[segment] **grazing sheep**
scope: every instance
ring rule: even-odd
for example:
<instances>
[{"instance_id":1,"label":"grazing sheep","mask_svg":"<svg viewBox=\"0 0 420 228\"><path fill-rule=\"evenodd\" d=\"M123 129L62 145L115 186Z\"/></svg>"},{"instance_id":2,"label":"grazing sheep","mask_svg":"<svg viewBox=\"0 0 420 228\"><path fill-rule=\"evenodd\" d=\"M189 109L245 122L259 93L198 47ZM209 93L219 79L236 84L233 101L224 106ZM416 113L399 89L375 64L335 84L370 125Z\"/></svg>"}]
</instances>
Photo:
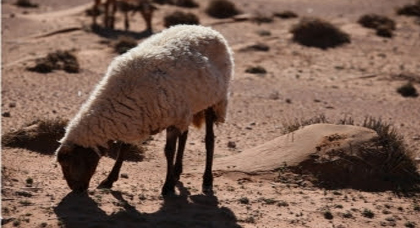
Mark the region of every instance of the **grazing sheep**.
<instances>
[{"instance_id":1,"label":"grazing sheep","mask_svg":"<svg viewBox=\"0 0 420 228\"><path fill-rule=\"evenodd\" d=\"M157 8L148 0L105 0L105 5L104 26L110 28L114 28L115 19L115 15L117 10L118 9L123 12L124 18L125 30L128 30L129 28L128 12L131 11L134 13L138 11L142 16L145 22L147 27L147 31L152 31L152 23L151 25L152 17L154 12ZM101 4L101 0L94 0L94 4L93 9L94 12L98 12L100 4ZM97 14L93 14L93 24L97 25L96 24L96 20ZM111 7L111 12L109 11Z\"/></svg>"},{"instance_id":2,"label":"grazing sheep","mask_svg":"<svg viewBox=\"0 0 420 228\"><path fill-rule=\"evenodd\" d=\"M85 191L101 157L107 150L118 149L119 144L111 143L115 141L121 142L122 147L113 170L99 186L110 188L117 179L127 143L137 142L166 129L167 135L165 154L167 161L167 176L162 191L163 195L174 194L175 185L182 172L182 158L188 132L188 128L191 123L197 126L206 121L206 133L205 140L207 157L203 181L203 193L212 193L212 166L214 143L213 123L221 123L225 121L229 86L233 73L233 61L231 52L226 41L221 34L209 28L196 25L177 25L156 34L114 60L110 65L105 76L98 84L89 98L66 128L66 134L60 141L61 145L56 152L57 159L61 166L65 178L70 188L75 191ZM179 141L175 165L173 163L177 140Z\"/></svg>"}]
</instances>

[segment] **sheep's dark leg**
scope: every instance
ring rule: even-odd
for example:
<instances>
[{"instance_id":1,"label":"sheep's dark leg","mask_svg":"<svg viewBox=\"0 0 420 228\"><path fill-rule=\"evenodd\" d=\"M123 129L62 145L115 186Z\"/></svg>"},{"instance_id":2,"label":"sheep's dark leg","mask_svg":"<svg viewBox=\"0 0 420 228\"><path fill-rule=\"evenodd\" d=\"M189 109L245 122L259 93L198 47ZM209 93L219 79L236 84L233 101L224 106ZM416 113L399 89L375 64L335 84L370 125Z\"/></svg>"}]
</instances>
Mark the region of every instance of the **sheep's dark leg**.
<instances>
[{"instance_id":1,"label":"sheep's dark leg","mask_svg":"<svg viewBox=\"0 0 420 228\"><path fill-rule=\"evenodd\" d=\"M179 136L178 144L178 148L177 152L175 165L174 170L175 181L179 181L181 173L182 173L183 169L183 156L187 139L188 134L188 130L187 130Z\"/></svg>"},{"instance_id":2,"label":"sheep's dark leg","mask_svg":"<svg viewBox=\"0 0 420 228\"><path fill-rule=\"evenodd\" d=\"M118 142L118 145L116 145L117 155L116 161L112 169L112 170L106 179L105 179L99 184L98 188L108 188L108 189L112 188L113 183L117 181L118 179L120 170L122 166L122 164L124 160L124 156L127 150L128 150L129 144ZM116 148L112 148L110 149L114 149Z\"/></svg>"},{"instance_id":3,"label":"sheep's dark leg","mask_svg":"<svg viewBox=\"0 0 420 228\"><path fill-rule=\"evenodd\" d=\"M176 183L174 175L174 163L173 165L175 155L176 145L177 140L180 134L179 130L173 127L169 127L167 130L167 136L165 148L165 154L167 162L167 172L166 179L164 185L162 189L162 195L166 196L167 195L171 195L175 194L175 185Z\"/></svg>"},{"instance_id":4,"label":"sheep's dark leg","mask_svg":"<svg viewBox=\"0 0 420 228\"><path fill-rule=\"evenodd\" d=\"M215 113L214 112L212 108L208 108L205 112L206 126L206 134L205 138L206 152L206 160L205 173L204 171L202 190L204 194L209 195L213 194L213 189L212 191L213 184L212 163L213 165L214 144L214 140L215 138L213 128L214 123L216 119Z\"/></svg>"}]
</instances>

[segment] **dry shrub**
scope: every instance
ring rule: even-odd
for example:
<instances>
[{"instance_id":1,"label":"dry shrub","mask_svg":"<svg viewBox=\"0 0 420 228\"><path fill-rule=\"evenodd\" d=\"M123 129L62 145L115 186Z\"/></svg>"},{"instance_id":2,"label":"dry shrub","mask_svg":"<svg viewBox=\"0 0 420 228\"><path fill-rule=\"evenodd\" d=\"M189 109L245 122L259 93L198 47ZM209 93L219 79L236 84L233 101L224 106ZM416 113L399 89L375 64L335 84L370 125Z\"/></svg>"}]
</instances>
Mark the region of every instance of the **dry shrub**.
<instances>
[{"instance_id":1,"label":"dry shrub","mask_svg":"<svg viewBox=\"0 0 420 228\"><path fill-rule=\"evenodd\" d=\"M291 32L293 35L293 41L297 42L303 45L311 47L316 47L324 49L341 45L346 43L350 43L350 39L349 35L345 33L338 28L332 24L328 22L321 19L308 17L306 18L302 18L300 22L292 27Z\"/></svg>"},{"instance_id":2,"label":"dry shrub","mask_svg":"<svg viewBox=\"0 0 420 228\"><path fill-rule=\"evenodd\" d=\"M245 71L246 73L255 74L266 74L267 72L265 68L261 66L250 66L252 67L248 67Z\"/></svg>"},{"instance_id":3,"label":"dry shrub","mask_svg":"<svg viewBox=\"0 0 420 228\"><path fill-rule=\"evenodd\" d=\"M401 86L397 89L397 92L401 94L404 97L418 97L419 95L416 89L412 83L410 82L407 83Z\"/></svg>"},{"instance_id":4,"label":"dry shrub","mask_svg":"<svg viewBox=\"0 0 420 228\"><path fill-rule=\"evenodd\" d=\"M41 73L48 73L53 71L54 70L63 70L69 73L78 73L80 69L79 64L77 58L72 51L66 51L58 50L58 51L51 53L49 53L46 57L42 58L36 60L36 63L34 67L28 67L27 70L36 72Z\"/></svg>"},{"instance_id":5,"label":"dry shrub","mask_svg":"<svg viewBox=\"0 0 420 228\"><path fill-rule=\"evenodd\" d=\"M388 37L392 37L393 35L393 30L395 30L396 26L395 21L385 16L374 14L366 14L368 15L364 15L359 18L358 23L367 28L375 29L378 36Z\"/></svg>"},{"instance_id":6,"label":"dry shrub","mask_svg":"<svg viewBox=\"0 0 420 228\"><path fill-rule=\"evenodd\" d=\"M415 16L420 17L420 0L416 0L418 1L414 4L408 4L404 6L399 8L396 10L398 15Z\"/></svg>"},{"instance_id":7,"label":"dry shrub","mask_svg":"<svg viewBox=\"0 0 420 228\"><path fill-rule=\"evenodd\" d=\"M377 28L381 26L385 26L390 28L393 30L394 30L396 26L394 21L391 19L385 16L374 14L367 14L362 16L361 16L358 21L358 23L367 28L377 29Z\"/></svg>"},{"instance_id":8,"label":"dry shrub","mask_svg":"<svg viewBox=\"0 0 420 228\"><path fill-rule=\"evenodd\" d=\"M190 8L195 8L199 7L199 5L196 1L192 0L154 0L152 1L158 4L166 4L173 5L181 7Z\"/></svg>"},{"instance_id":9,"label":"dry shrub","mask_svg":"<svg viewBox=\"0 0 420 228\"><path fill-rule=\"evenodd\" d=\"M168 28L169 27L180 24L196 25L200 24L199 19L195 14L191 13L187 13L180 11L176 11L164 17L164 26Z\"/></svg>"},{"instance_id":10,"label":"dry shrub","mask_svg":"<svg viewBox=\"0 0 420 228\"><path fill-rule=\"evenodd\" d=\"M385 37L389 38L393 37L393 30L386 26L379 26L376 30L376 35L383 37Z\"/></svg>"},{"instance_id":11,"label":"dry shrub","mask_svg":"<svg viewBox=\"0 0 420 228\"><path fill-rule=\"evenodd\" d=\"M173 0L153 0L154 3L160 4L164 5L162 4L173 4Z\"/></svg>"},{"instance_id":12,"label":"dry shrub","mask_svg":"<svg viewBox=\"0 0 420 228\"><path fill-rule=\"evenodd\" d=\"M115 52L122 54L133 48L137 46L137 41L133 37L127 36L119 36L117 40L115 41L113 45Z\"/></svg>"},{"instance_id":13,"label":"dry shrub","mask_svg":"<svg viewBox=\"0 0 420 228\"><path fill-rule=\"evenodd\" d=\"M206 10L206 13L211 16L217 18L228 18L239 14L241 12L236 8L235 4L227 0L212 0L209 4Z\"/></svg>"},{"instance_id":14,"label":"dry shrub","mask_svg":"<svg viewBox=\"0 0 420 228\"><path fill-rule=\"evenodd\" d=\"M59 140L64 136L65 130L68 120L64 119L57 118L55 119L38 119L23 125L20 129L9 132L2 135L2 146L8 147L12 147L23 148L34 151L44 154L53 154L56 149L58 148L59 144L58 140Z\"/></svg>"},{"instance_id":15,"label":"dry shrub","mask_svg":"<svg viewBox=\"0 0 420 228\"><path fill-rule=\"evenodd\" d=\"M333 151L329 152L330 158L313 156L298 167L290 167L292 171L299 173L310 174L316 177L315 181L317 185L328 188L353 188L371 191L377 191L392 190L397 192L420 191L420 174L417 170L417 166L414 157L414 153L408 149L404 143L403 137L396 132L395 128L391 125L380 120L367 116L361 126L374 130L378 134L377 138L370 142L365 143L361 145L352 145L349 151ZM300 123L305 124L323 123L328 122L324 116L320 116L307 121L300 121ZM354 125L354 121L350 118L339 120L339 124L350 125ZM304 126L298 124L291 127L287 127L288 131Z\"/></svg>"},{"instance_id":16,"label":"dry shrub","mask_svg":"<svg viewBox=\"0 0 420 228\"><path fill-rule=\"evenodd\" d=\"M17 0L15 4L16 5L20 7L31 8L37 8L38 6L38 4L34 3L33 3L29 0Z\"/></svg>"},{"instance_id":17,"label":"dry shrub","mask_svg":"<svg viewBox=\"0 0 420 228\"><path fill-rule=\"evenodd\" d=\"M195 8L199 7L199 4L197 3L193 0L175 0L174 3L174 5L181 7L190 8Z\"/></svg>"},{"instance_id":18,"label":"dry shrub","mask_svg":"<svg viewBox=\"0 0 420 228\"><path fill-rule=\"evenodd\" d=\"M274 16L284 19L297 18L298 16L297 14L291 11L285 10L287 11L283 11L274 13Z\"/></svg>"},{"instance_id":19,"label":"dry shrub","mask_svg":"<svg viewBox=\"0 0 420 228\"><path fill-rule=\"evenodd\" d=\"M65 131L65 127L67 126L68 120L59 118L50 119L44 118L46 119L38 119L23 125L20 129L11 131L3 134L1 139L3 147L22 148L43 154L49 155L53 155L55 151L59 146L59 140L64 137ZM139 144L133 144L129 146L128 152L125 155L125 160L134 161L142 161L144 157L144 153L145 149ZM110 152L107 156L116 159L116 154Z\"/></svg>"}]
</instances>

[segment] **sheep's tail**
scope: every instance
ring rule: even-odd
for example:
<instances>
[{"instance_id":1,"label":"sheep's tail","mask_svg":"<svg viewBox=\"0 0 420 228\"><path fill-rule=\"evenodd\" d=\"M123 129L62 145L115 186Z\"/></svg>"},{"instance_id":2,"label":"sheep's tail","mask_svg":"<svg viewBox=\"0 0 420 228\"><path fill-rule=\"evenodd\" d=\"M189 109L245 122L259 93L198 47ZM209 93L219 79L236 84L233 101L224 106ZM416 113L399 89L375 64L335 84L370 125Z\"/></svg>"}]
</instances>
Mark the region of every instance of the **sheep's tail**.
<instances>
[{"instance_id":1,"label":"sheep's tail","mask_svg":"<svg viewBox=\"0 0 420 228\"><path fill-rule=\"evenodd\" d=\"M225 100L218 103L211 107L213 110L216 116L216 123L224 123L226 119L227 111L227 100ZM199 112L195 114L194 114L192 123L193 123L194 126L198 128L202 128L201 127L205 121L205 110L203 110Z\"/></svg>"}]
</instances>

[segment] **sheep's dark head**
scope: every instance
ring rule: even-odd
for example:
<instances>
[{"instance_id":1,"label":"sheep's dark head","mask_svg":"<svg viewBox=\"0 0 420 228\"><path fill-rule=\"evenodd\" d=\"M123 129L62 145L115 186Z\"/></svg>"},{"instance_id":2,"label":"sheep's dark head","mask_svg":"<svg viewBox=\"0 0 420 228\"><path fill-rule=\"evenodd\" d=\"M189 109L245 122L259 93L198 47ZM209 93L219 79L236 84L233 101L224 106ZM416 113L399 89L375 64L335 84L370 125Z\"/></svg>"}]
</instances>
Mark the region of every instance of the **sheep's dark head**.
<instances>
[{"instance_id":1,"label":"sheep's dark head","mask_svg":"<svg viewBox=\"0 0 420 228\"><path fill-rule=\"evenodd\" d=\"M91 148L86 148L76 145L61 145L58 149L56 155L57 155L57 159L60 164L65 178L69 187L75 192L82 192L88 190L90 180L94 173L98 164L100 158L96 152Z\"/></svg>"}]
</instances>

